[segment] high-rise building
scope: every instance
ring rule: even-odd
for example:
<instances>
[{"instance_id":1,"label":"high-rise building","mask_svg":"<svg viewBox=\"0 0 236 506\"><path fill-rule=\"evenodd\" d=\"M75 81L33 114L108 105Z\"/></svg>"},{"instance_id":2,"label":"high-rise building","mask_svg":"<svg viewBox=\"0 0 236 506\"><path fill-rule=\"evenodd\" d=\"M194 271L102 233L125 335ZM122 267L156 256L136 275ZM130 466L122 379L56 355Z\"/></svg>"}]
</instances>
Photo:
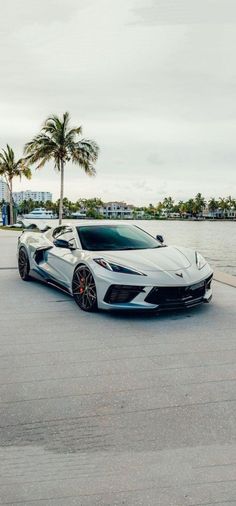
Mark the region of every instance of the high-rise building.
<instances>
[{"instance_id":1,"label":"high-rise building","mask_svg":"<svg viewBox=\"0 0 236 506\"><path fill-rule=\"evenodd\" d=\"M52 201L52 193L48 192L40 191L36 191L26 190L28 191L14 192L13 193L13 197L15 204L19 204L25 200L26 201L31 200L41 202Z\"/></svg>"},{"instance_id":2,"label":"high-rise building","mask_svg":"<svg viewBox=\"0 0 236 506\"><path fill-rule=\"evenodd\" d=\"M9 202L10 199L8 186L6 182L2 179L0 177L0 202L4 200L5 202Z\"/></svg>"}]
</instances>

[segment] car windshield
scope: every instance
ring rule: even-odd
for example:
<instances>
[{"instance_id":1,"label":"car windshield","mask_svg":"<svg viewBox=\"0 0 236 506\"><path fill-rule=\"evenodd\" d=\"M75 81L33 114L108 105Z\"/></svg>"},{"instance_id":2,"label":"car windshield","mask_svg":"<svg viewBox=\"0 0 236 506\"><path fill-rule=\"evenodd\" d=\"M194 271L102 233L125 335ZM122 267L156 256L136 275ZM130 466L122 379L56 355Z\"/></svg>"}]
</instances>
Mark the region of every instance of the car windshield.
<instances>
[{"instance_id":1,"label":"car windshield","mask_svg":"<svg viewBox=\"0 0 236 506\"><path fill-rule=\"evenodd\" d=\"M77 229L81 243L83 249L91 251L108 251L125 250L148 249L161 247L157 240L144 231L135 226L121 225L113 225L109 226L97 225L92 226L79 226Z\"/></svg>"}]
</instances>

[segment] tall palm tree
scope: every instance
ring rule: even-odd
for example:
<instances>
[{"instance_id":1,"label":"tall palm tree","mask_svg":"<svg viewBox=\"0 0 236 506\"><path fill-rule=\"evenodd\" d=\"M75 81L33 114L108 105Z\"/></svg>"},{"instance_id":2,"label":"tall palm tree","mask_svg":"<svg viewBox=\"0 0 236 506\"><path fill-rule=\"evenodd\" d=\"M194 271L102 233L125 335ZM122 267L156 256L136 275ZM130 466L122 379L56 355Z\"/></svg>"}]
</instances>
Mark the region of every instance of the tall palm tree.
<instances>
[{"instance_id":1,"label":"tall palm tree","mask_svg":"<svg viewBox=\"0 0 236 506\"><path fill-rule=\"evenodd\" d=\"M172 212L173 212L174 205L174 201L172 197L170 195L169 197L165 197L163 201L163 206L165 209L167 213L168 218L170 214Z\"/></svg>"},{"instance_id":2,"label":"tall palm tree","mask_svg":"<svg viewBox=\"0 0 236 506\"><path fill-rule=\"evenodd\" d=\"M228 198L224 198L220 197L219 202L219 207L222 211L224 219L225 217L226 219L227 215L229 208L229 203L227 199Z\"/></svg>"},{"instance_id":3,"label":"tall palm tree","mask_svg":"<svg viewBox=\"0 0 236 506\"><path fill-rule=\"evenodd\" d=\"M181 218L185 215L187 211L187 207L185 202L181 200L182 201L179 201L177 205L178 211L180 215Z\"/></svg>"},{"instance_id":4,"label":"tall palm tree","mask_svg":"<svg viewBox=\"0 0 236 506\"><path fill-rule=\"evenodd\" d=\"M6 148L0 151L0 174L4 177L6 182L8 186L10 199L10 224L13 224L13 198L12 193L13 179L16 177L20 177L24 176L28 179L32 178L31 177L31 171L29 165L29 161L23 158L18 159L20 160L15 160L15 155L13 150L8 144Z\"/></svg>"},{"instance_id":5,"label":"tall palm tree","mask_svg":"<svg viewBox=\"0 0 236 506\"><path fill-rule=\"evenodd\" d=\"M201 193L198 193L195 198L195 208L196 214L200 214L201 215L206 206L206 203L204 198Z\"/></svg>"},{"instance_id":6,"label":"tall palm tree","mask_svg":"<svg viewBox=\"0 0 236 506\"><path fill-rule=\"evenodd\" d=\"M193 198L190 198L189 200L185 202L185 205L186 213L192 217L195 213L195 202Z\"/></svg>"},{"instance_id":7,"label":"tall palm tree","mask_svg":"<svg viewBox=\"0 0 236 506\"><path fill-rule=\"evenodd\" d=\"M60 118L55 115L48 117L45 122L39 134L35 136L32 140L26 144L25 149L26 159L29 159L32 164L37 164L36 169L43 167L48 161L53 160L55 169L60 172L60 179L61 183L60 190L59 217L59 225L62 221L63 209L64 181L64 168L66 163L70 161L75 164L79 165L87 175L92 176L96 174L94 164L97 160L99 148L95 141L81 138L82 130L81 126L70 128L70 117L68 111Z\"/></svg>"},{"instance_id":8,"label":"tall palm tree","mask_svg":"<svg viewBox=\"0 0 236 506\"><path fill-rule=\"evenodd\" d=\"M212 197L208 202L208 208L210 212L211 210L213 219L215 218L215 211L217 211L219 207L219 203L216 199Z\"/></svg>"}]
</instances>

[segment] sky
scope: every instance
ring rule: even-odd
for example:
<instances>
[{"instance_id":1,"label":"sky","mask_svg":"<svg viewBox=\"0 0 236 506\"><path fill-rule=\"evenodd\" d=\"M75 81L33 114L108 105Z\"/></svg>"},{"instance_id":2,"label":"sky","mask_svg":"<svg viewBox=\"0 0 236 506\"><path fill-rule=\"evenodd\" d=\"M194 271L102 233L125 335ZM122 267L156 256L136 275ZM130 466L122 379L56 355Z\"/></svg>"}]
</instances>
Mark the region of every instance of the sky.
<instances>
[{"instance_id":1,"label":"sky","mask_svg":"<svg viewBox=\"0 0 236 506\"><path fill-rule=\"evenodd\" d=\"M100 155L96 165L97 176L93 178L86 177L78 166L68 164L66 168L65 195L73 200L98 196L104 200L121 200L138 205L156 203L170 194L177 200L190 198L200 191L208 198L231 195L236 197L236 29L236 0L26 0L5 2L1 0L0 54L1 75L0 82L0 147L10 144L20 158L25 143L38 133L45 119L51 114L60 114L70 111L72 125L83 125L83 136L96 140L100 147ZM14 190L52 191L54 200L59 197L59 176L50 164L40 171L33 170L33 180L14 181Z\"/></svg>"}]
</instances>

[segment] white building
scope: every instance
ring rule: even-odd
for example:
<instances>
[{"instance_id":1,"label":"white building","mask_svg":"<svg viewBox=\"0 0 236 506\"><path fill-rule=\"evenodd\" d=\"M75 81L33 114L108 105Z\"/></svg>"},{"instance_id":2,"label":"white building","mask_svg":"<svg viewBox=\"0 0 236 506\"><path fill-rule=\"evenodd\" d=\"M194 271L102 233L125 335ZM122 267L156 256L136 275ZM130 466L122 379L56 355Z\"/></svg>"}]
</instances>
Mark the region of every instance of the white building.
<instances>
[{"instance_id":1,"label":"white building","mask_svg":"<svg viewBox=\"0 0 236 506\"><path fill-rule=\"evenodd\" d=\"M203 217L210 219L227 219L225 218L232 219L236 219L236 209L233 207L229 207L231 208L227 209L224 211L220 208L215 209L214 211L209 209L207 206L203 212Z\"/></svg>"},{"instance_id":2,"label":"white building","mask_svg":"<svg viewBox=\"0 0 236 506\"><path fill-rule=\"evenodd\" d=\"M232 208L231 208L228 210L227 217L232 219L236 219L236 209Z\"/></svg>"},{"instance_id":3,"label":"white building","mask_svg":"<svg viewBox=\"0 0 236 506\"><path fill-rule=\"evenodd\" d=\"M133 219L134 207L133 205L129 205L124 202L108 202L101 206L98 210L98 211L104 218L108 219L112 218L112 219L116 218L123 219Z\"/></svg>"},{"instance_id":4,"label":"white building","mask_svg":"<svg viewBox=\"0 0 236 506\"><path fill-rule=\"evenodd\" d=\"M10 199L8 186L6 182L2 179L0 179L0 202L4 200L5 202L9 202Z\"/></svg>"},{"instance_id":5,"label":"white building","mask_svg":"<svg viewBox=\"0 0 236 506\"><path fill-rule=\"evenodd\" d=\"M17 205L24 201L25 200L26 201L31 200L41 202L52 201L52 193L48 192L44 192L27 190L28 191L14 192L13 193L13 197L14 201Z\"/></svg>"}]
</instances>

